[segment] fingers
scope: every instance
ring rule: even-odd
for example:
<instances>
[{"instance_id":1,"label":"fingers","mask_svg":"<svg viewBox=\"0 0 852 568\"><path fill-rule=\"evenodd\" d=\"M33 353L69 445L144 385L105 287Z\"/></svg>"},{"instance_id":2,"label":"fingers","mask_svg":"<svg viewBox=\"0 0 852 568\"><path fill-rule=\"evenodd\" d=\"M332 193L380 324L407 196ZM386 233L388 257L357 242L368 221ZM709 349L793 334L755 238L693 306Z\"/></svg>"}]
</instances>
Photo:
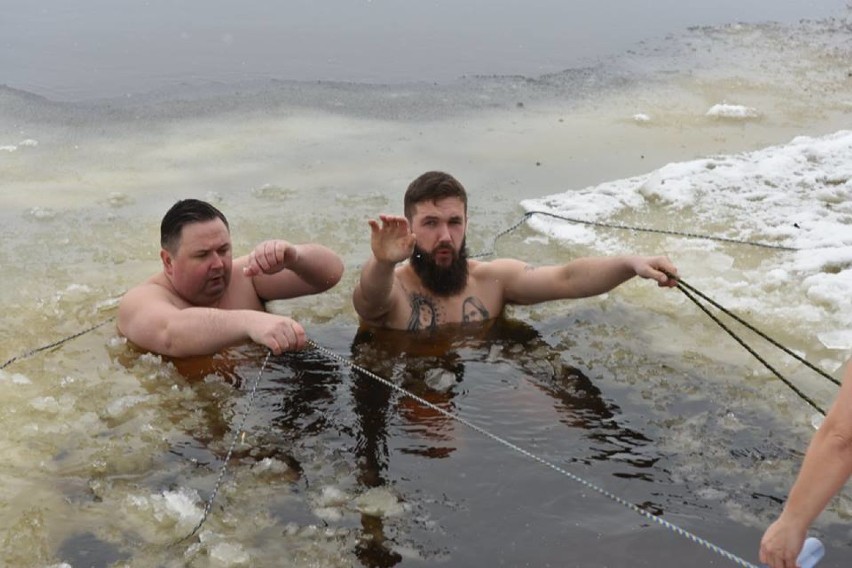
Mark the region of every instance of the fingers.
<instances>
[{"instance_id":1,"label":"fingers","mask_svg":"<svg viewBox=\"0 0 852 568\"><path fill-rule=\"evenodd\" d=\"M288 242L280 240L270 240L259 244L249 253L247 265L244 268L244 274L248 276L254 276L262 273L267 274L275 273L283 269L289 263L294 262L294 257L298 255L297 249Z\"/></svg>"},{"instance_id":2,"label":"fingers","mask_svg":"<svg viewBox=\"0 0 852 568\"><path fill-rule=\"evenodd\" d=\"M793 557L787 557L782 553L770 552L761 548L759 557L762 564L764 564L769 568L797 568L796 559Z\"/></svg>"},{"instance_id":3,"label":"fingers","mask_svg":"<svg viewBox=\"0 0 852 568\"><path fill-rule=\"evenodd\" d=\"M659 287L673 287L677 285L677 279L678 275L677 268L665 257L652 257L646 259L646 264L647 270L646 274L639 274L647 278L651 278L657 281Z\"/></svg>"},{"instance_id":4,"label":"fingers","mask_svg":"<svg viewBox=\"0 0 852 568\"><path fill-rule=\"evenodd\" d=\"M653 257L648 260L651 267L656 269L663 273L668 277L676 277L678 272L677 269L667 257L663 256Z\"/></svg>"},{"instance_id":5,"label":"fingers","mask_svg":"<svg viewBox=\"0 0 852 568\"><path fill-rule=\"evenodd\" d=\"M765 544L762 542L759 551L759 559L761 563L766 565L773 566L772 561L773 563L774 559L768 550Z\"/></svg>"},{"instance_id":6,"label":"fingers","mask_svg":"<svg viewBox=\"0 0 852 568\"><path fill-rule=\"evenodd\" d=\"M268 274L274 268L280 265L283 258L283 248L280 242L276 241L267 241L258 245L254 250L255 260L261 271Z\"/></svg>"},{"instance_id":7,"label":"fingers","mask_svg":"<svg viewBox=\"0 0 852 568\"><path fill-rule=\"evenodd\" d=\"M407 220L406 217L398 215L392 215L380 214L379 219L385 224L389 224L398 223L402 222L407 224Z\"/></svg>"},{"instance_id":8,"label":"fingers","mask_svg":"<svg viewBox=\"0 0 852 568\"><path fill-rule=\"evenodd\" d=\"M279 355L284 352L301 350L305 347L307 340L304 328L297 322L287 317L283 317L276 324L270 335L264 343L275 355Z\"/></svg>"},{"instance_id":9,"label":"fingers","mask_svg":"<svg viewBox=\"0 0 852 568\"><path fill-rule=\"evenodd\" d=\"M301 325L296 322L291 320L292 322L292 330L294 334L294 338L295 340L291 347L293 351L294 350L300 350L304 348L307 343L307 339L306 334L304 329Z\"/></svg>"},{"instance_id":10,"label":"fingers","mask_svg":"<svg viewBox=\"0 0 852 568\"><path fill-rule=\"evenodd\" d=\"M404 216L386 215L380 215L379 218L381 221L381 228L376 220L370 220L370 225L374 228L374 232L377 231L394 236L400 236L400 235L409 233L409 226L408 221Z\"/></svg>"},{"instance_id":11,"label":"fingers","mask_svg":"<svg viewBox=\"0 0 852 568\"><path fill-rule=\"evenodd\" d=\"M797 557L803 546L807 530L797 527L792 527L778 519L768 528L761 539L759 556L760 560L770 568L796 568Z\"/></svg>"},{"instance_id":12,"label":"fingers","mask_svg":"<svg viewBox=\"0 0 852 568\"><path fill-rule=\"evenodd\" d=\"M662 272L657 272L658 276L656 278L658 282L658 287L673 287L677 286L677 277L676 272L671 272L667 270L663 270Z\"/></svg>"},{"instance_id":13,"label":"fingers","mask_svg":"<svg viewBox=\"0 0 852 568\"><path fill-rule=\"evenodd\" d=\"M261 272L260 268L255 258L255 252L251 251L248 256L248 260L246 264L243 269L244 275L251 277L255 276Z\"/></svg>"},{"instance_id":14,"label":"fingers","mask_svg":"<svg viewBox=\"0 0 852 568\"><path fill-rule=\"evenodd\" d=\"M249 253L247 265L244 269L244 274L251 276L263 273L268 273L272 264L270 260L269 242L265 242L258 245ZM274 262L274 246L271 255Z\"/></svg>"},{"instance_id":15,"label":"fingers","mask_svg":"<svg viewBox=\"0 0 852 568\"><path fill-rule=\"evenodd\" d=\"M409 257L416 241L415 235L411 232L408 221L404 216L380 215L378 220L370 220L369 224L371 228L371 248L374 256L379 262L397 263Z\"/></svg>"}]
</instances>

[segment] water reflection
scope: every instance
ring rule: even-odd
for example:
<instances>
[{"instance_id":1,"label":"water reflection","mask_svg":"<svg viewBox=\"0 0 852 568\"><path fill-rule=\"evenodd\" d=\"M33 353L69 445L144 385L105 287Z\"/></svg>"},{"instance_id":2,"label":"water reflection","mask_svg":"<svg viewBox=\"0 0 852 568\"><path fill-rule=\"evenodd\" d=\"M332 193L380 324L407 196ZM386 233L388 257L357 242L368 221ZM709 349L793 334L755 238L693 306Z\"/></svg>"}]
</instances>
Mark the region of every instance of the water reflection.
<instances>
[{"instance_id":1,"label":"water reflection","mask_svg":"<svg viewBox=\"0 0 852 568\"><path fill-rule=\"evenodd\" d=\"M168 417L180 434L169 441L171 472L149 475L146 485L170 483L197 487L201 494L209 494L212 473L217 472L247 408L247 394L257 381L256 399L246 421L246 440L237 444L228 466L230 476L270 459L285 466L271 478L242 481L243 500L266 490L253 483L278 484L300 498L300 507L285 499L263 503L280 524L317 522L316 494L329 487L341 487L351 498L379 488L422 510L442 506L430 497L443 491L432 472L440 470L438 460L464 470L468 476L454 482L454 490L475 500L483 480L522 486L527 496L544 497L546 491L527 475L514 471L510 481L497 478L494 470L518 460L511 450L482 449L491 442L467 429L451 416L460 416L524 448L535 438L535 452L553 461L590 465L605 463L604 469L613 475L649 479L658 457L649 437L619 423L620 409L580 370L565 361L570 355L553 348L533 326L505 317L478 325L447 328L426 334L367 328L357 329L349 345L353 369L313 349L271 358L263 370L264 349L247 344L215 356L171 361L175 373L167 381L142 379L144 387L161 396ZM342 554L365 566L388 568L406 560L401 550L434 546L434 533L422 535L412 519L358 507L353 498L344 499L340 516L320 519L326 526L354 524ZM362 370L389 381L446 412L440 412L394 390ZM138 364L141 355L128 348L122 356L128 367ZM172 395L175 384L192 392L192 398ZM317 335L319 345L338 331ZM509 501L503 505L507 511L523 504ZM499 541L489 545L499 550Z\"/></svg>"},{"instance_id":2,"label":"water reflection","mask_svg":"<svg viewBox=\"0 0 852 568\"><path fill-rule=\"evenodd\" d=\"M501 318L476 326L451 327L421 334L363 327L357 333L351 348L353 361L359 367L388 380L450 414L457 415L466 398L488 398L488 392L499 388L487 367L502 363L550 398L562 424L578 431L592 442L589 455L577 459L583 462L616 459L638 468L637 477L647 475L640 470L654 466L656 460L645 451L633 450L651 442L644 435L617 424L618 407L604 399L599 389L578 369L563 363L562 354L550 347L533 327L519 321ZM399 478L390 462L389 439L395 436L405 436L405 442L398 450L398 454L433 459L447 459L457 448L453 433L458 423L447 415L399 393L361 372L353 372L351 386L356 417L356 447L358 482L366 489L392 483ZM394 542L386 536L382 519L364 514L361 524L365 535L357 553L364 566L393 566L402 559L393 552ZM484 409L484 414L513 412L511 407ZM488 475L488 471L469 471L473 480Z\"/></svg>"}]
</instances>

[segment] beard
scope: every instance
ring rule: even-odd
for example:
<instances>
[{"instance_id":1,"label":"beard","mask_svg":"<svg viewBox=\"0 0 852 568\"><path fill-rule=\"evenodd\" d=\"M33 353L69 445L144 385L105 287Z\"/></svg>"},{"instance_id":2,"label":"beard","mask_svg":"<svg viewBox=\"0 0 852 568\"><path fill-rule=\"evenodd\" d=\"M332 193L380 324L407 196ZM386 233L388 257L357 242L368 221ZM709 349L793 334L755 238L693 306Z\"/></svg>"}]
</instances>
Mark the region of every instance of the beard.
<instances>
[{"instance_id":1,"label":"beard","mask_svg":"<svg viewBox=\"0 0 852 568\"><path fill-rule=\"evenodd\" d=\"M434 255L415 245L414 250L410 259L410 263L414 271L421 280L423 286L435 295L441 297L447 297L458 293L465 289L468 276L468 265L466 244L464 240L457 254L453 250L453 258L449 266L440 266L436 263Z\"/></svg>"}]
</instances>

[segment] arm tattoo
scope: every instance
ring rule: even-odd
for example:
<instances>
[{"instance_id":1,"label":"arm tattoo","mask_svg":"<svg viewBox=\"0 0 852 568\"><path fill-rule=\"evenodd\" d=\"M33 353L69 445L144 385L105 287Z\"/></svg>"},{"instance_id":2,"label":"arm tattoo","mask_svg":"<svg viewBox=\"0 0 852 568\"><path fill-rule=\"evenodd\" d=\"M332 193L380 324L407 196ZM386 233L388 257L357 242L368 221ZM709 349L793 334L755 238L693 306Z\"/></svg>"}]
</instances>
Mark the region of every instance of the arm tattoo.
<instances>
[{"instance_id":1,"label":"arm tattoo","mask_svg":"<svg viewBox=\"0 0 852 568\"><path fill-rule=\"evenodd\" d=\"M526 271L532 271L536 269L538 267L528 264L526 265L525 265L523 270Z\"/></svg>"}]
</instances>

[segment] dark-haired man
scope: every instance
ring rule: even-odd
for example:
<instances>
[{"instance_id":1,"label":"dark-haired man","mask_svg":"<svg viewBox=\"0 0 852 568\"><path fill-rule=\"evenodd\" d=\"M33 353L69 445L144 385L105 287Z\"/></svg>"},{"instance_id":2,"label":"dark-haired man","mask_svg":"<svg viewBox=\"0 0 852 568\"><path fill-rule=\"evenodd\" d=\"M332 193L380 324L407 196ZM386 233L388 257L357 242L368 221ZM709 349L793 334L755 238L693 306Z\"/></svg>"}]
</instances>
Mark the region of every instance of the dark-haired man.
<instances>
[{"instance_id":1,"label":"dark-haired man","mask_svg":"<svg viewBox=\"0 0 852 568\"><path fill-rule=\"evenodd\" d=\"M165 215L161 224L161 257L163 270L127 292L119 304L118 330L138 347L160 354L175 357L212 354L233 344L250 340L267 347L275 353L303 348L306 340L303 327L291 318L266 312L264 306L265 301L290 298L318 293L333 287L341 278L344 266L337 254L318 244L292 244L283 240L271 240L260 243L247 255L233 259L229 225L223 213L209 203L192 198L177 202Z\"/></svg>"},{"instance_id":2,"label":"dark-haired man","mask_svg":"<svg viewBox=\"0 0 852 568\"><path fill-rule=\"evenodd\" d=\"M604 293L635 276L656 280L660 286L672 287L677 283L666 274L677 275L677 270L666 257L627 256L578 258L562 265L535 267L515 259L501 259L485 262L467 259L465 243L467 224L467 195L462 185L449 174L433 171L422 174L409 185L404 198L404 216L380 215L379 220L370 220L372 256L364 266L353 296L354 306L363 322L374 326L405 330L433 329L444 324L481 321L497 317L507 304L532 304L551 300L588 297Z\"/></svg>"}]
</instances>

